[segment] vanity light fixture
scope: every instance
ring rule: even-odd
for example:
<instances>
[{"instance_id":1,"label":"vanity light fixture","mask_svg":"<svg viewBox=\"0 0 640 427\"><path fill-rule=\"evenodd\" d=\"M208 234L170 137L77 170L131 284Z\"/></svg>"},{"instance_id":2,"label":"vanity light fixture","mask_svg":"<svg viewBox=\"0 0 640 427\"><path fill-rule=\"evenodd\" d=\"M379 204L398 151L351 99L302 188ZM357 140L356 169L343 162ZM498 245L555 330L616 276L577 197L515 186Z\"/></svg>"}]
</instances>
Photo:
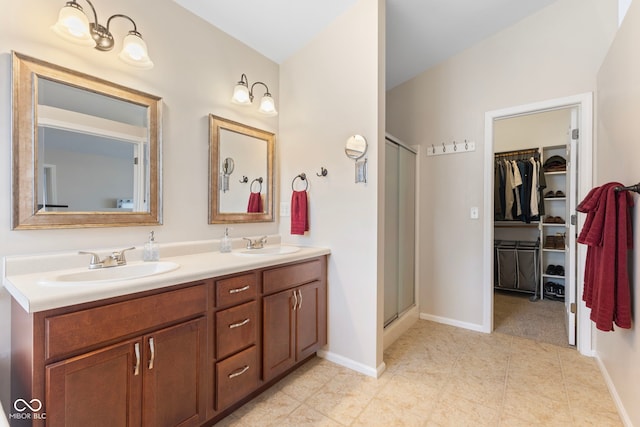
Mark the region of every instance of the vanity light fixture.
<instances>
[{"instance_id":1,"label":"vanity light fixture","mask_svg":"<svg viewBox=\"0 0 640 427\"><path fill-rule=\"evenodd\" d=\"M101 51L110 51L114 45L114 39L109 29L111 20L115 18L123 18L129 20L133 25L133 29L124 37L122 50L118 56L124 62L137 68L148 69L153 68L153 63L149 58L146 44L137 30L136 24L129 16L121 14L115 14L108 18L106 27L98 23L98 19L96 11L90 0L85 0L92 9L94 19L91 23L76 0L66 1L65 6L60 10L57 22L51 27L54 32L66 40L80 45L91 46Z\"/></svg>"},{"instance_id":2,"label":"vanity light fixture","mask_svg":"<svg viewBox=\"0 0 640 427\"><path fill-rule=\"evenodd\" d=\"M231 101L236 104L243 105L251 105L254 99L253 90L255 85L259 84L265 87L266 91L261 99L258 111L263 114L269 116L276 116L278 113L275 107L275 102L269 91L268 87L265 83L258 81L252 84L250 88L249 87L247 76L243 73L241 76L241 80L236 84Z\"/></svg>"}]
</instances>

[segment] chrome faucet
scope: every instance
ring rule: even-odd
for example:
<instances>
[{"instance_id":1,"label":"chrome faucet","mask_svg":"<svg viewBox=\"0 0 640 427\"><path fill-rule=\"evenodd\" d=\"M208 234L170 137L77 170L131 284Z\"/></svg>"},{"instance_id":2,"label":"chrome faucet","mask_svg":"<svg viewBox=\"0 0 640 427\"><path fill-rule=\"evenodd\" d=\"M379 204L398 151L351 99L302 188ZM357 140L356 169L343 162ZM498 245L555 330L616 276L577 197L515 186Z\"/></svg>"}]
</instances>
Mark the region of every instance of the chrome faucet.
<instances>
[{"instance_id":1,"label":"chrome faucet","mask_svg":"<svg viewBox=\"0 0 640 427\"><path fill-rule=\"evenodd\" d=\"M262 237L254 240L249 238L243 238L243 239L248 241L246 248L249 249L259 249L263 248L267 241L267 238L268 237L264 236Z\"/></svg>"},{"instance_id":2,"label":"chrome faucet","mask_svg":"<svg viewBox=\"0 0 640 427\"><path fill-rule=\"evenodd\" d=\"M102 260L100 258L96 253L87 251L79 251L78 254L84 254L91 255L89 269L94 269L112 267L126 265L125 251L135 249L135 247L131 247L122 250L113 252Z\"/></svg>"}]
</instances>

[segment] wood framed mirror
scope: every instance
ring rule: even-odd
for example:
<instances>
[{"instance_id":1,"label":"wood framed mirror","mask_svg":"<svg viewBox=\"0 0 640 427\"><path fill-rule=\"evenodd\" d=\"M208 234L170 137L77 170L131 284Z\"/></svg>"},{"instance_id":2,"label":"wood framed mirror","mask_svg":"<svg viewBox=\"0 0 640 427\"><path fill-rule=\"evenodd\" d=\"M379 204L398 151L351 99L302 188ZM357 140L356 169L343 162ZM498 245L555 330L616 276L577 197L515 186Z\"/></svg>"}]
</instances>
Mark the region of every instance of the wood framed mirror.
<instances>
[{"instance_id":1,"label":"wood framed mirror","mask_svg":"<svg viewBox=\"0 0 640 427\"><path fill-rule=\"evenodd\" d=\"M275 134L216 116L209 115L210 132L209 149L210 154L209 171L209 224L232 223L265 222L274 221L273 206L274 200L273 165Z\"/></svg>"},{"instance_id":2,"label":"wood framed mirror","mask_svg":"<svg viewBox=\"0 0 640 427\"><path fill-rule=\"evenodd\" d=\"M161 224L161 98L17 53L12 52L12 68L13 145L12 150L12 229L22 229L130 226Z\"/></svg>"}]
</instances>

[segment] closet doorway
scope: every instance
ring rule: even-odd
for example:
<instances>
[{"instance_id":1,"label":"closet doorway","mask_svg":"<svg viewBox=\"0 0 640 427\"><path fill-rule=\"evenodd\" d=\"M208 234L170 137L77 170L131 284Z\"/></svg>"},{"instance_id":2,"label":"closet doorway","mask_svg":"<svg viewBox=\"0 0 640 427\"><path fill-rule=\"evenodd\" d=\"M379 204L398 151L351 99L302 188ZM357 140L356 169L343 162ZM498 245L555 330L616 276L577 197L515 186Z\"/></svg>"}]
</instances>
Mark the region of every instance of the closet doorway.
<instances>
[{"instance_id":1,"label":"closet doorway","mask_svg":"<svg viewBox=\"0 0 640 427\"><path fill-rule=\"evenodd\" d=\"M573 107L505 118L494 121L494 246L495 250L494 301L494 330L557 345L575 345L575 329L574 312L566 316L564 304L573 294L571 287L575 282L575 275L571 268L571 259L575 259L575 249L568 241L570 214L575 211L575 197L570 197L575 187L575 170L569 156L573 149L571 118L577 108Z\"/></svg>"},{"instance_id":2,"label":"closet doorway","mask_svg":"<svg viewBox=\"0 0 640 427\"><path fill-rule=\"evenodd\" d=\"M489 332L504 327L505 313L517 320L518 312L507 313L504 304L516 301L528 311L522 315L530 317L521 324L521 332L515 325L511 333L535 339L536 318L545 334L552 328L564 339L564 344L576 345L583 354L590 352L590 329L587 311L583 304L577 304L581 299L582 268L587 250L577 247L575 240L580 218L575 217L575 207L579 198L584 196L591 187L591 118L592 99L591 94L577 96L486 113L485 166L493 172L500 153L507 157L512 154L517 158L520 151L527 162L531 159L539 159L541 185L547 186L538 192L540 210L527 217L518 215L513 201L513 217L505 218L504 213L497 212L501 203L504 211L505 201L493 196L501 192L495 186L500 178L498 173L485 180L485 237L485 262L485 307L490 308L485 314L485 324L490 325ZM550 307L555 314L555 323L544 325L543 321L549 315L543 311ZM538 277L531 278L531 265L533 265ZM533 200L522 194L533 207ZM531 245L537 245L537 250L531 250ZM540 311L536 317L536 303ZM535 287L530 286L533 279Z\"/></svg>"},{"instance_id":3,"label":"closet doorway","mask_svg":"<svg viewBox=\"0 0 640 427\"><path fill-rule=\"evenodd\" d=\"M416 235L416 151L387 134L385 141L385 245L384 268L384 324L385 328L401 317L409 310L416 305L416 289L415 285L416 267L415 259Z\"/></svg>"}]
</instances>

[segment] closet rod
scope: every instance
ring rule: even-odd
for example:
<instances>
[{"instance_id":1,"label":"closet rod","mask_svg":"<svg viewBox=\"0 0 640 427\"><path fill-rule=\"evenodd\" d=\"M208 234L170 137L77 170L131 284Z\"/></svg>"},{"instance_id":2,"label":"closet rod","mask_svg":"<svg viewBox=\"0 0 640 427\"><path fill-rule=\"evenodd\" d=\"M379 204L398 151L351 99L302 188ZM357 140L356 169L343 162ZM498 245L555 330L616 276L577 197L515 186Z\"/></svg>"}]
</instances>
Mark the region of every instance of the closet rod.
<instances>
[{"instance_id":1,"label":"closet rod","mask_svg":"<svg viewBox=\"0 0 640 427\"><path fill-rule=\"evenodd\" d=\"M494 153L494 156L499 157L503 157L519 155L532 154L539 154L539 150L537 149L526 149L524 150L520 150L510 151L506 152Z\"/></svg>"}]
</instances>

